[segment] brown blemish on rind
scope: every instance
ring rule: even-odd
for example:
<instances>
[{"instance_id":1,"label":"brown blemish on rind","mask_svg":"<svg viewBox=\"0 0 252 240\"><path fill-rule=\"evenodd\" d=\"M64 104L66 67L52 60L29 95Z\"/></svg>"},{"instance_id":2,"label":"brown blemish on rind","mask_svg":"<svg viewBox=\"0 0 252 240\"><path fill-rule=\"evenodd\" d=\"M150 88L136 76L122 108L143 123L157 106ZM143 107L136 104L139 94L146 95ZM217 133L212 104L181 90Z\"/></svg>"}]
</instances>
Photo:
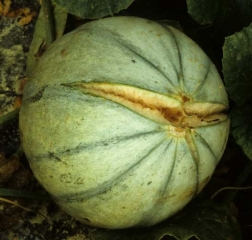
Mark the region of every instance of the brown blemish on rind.
<instances>
[{"instance_id":1,"label":"brown blemish on rind","mask_svg":"<svg viewBox=\"0 0 252 240\"><path fill-rule=\"evenodd\" d=\"M190 98L184 95L183 94L181 98L182 102L189 102L190 100Z\"/></svg>"},{"instance_id":2,"label":"brown blemish on rind","mask_svg":"<svg viewBox=\"0 0 252 240\"><path fill-rule=\"evenodd\" d=\"M173 198L177 200L178 201L184 202L182 201L190 199L194 197L196 193L195 194L195 190L194 188L190 188L188 189L181 194L180 195L176 194L168 195L161 197L158 198L156 202L158 204L162 204L167 201L172 199Z\"/></svg>"},{"instance_id":3,"label":"brown blemish on rind","mask_svg":"<svg viewBox=\"0 0 252 240\"><path fill-rule=\"evenodd\" d=\"M192 198L196 195L195 190L196 189L193 188L189 189L179 196L179 200L182 202L187 199Z\"/></svg>"},{"instance_id":4,"label":"brown blemish on rind","mask_svg":"<svg viewBox=\"0 0 252 240\"><path fill-rule=\"evenodd\" d=\"M60 53L62 57L65 57L67 54L67 50L66 49L62 49Z\"/></svg>"}]
</instances>

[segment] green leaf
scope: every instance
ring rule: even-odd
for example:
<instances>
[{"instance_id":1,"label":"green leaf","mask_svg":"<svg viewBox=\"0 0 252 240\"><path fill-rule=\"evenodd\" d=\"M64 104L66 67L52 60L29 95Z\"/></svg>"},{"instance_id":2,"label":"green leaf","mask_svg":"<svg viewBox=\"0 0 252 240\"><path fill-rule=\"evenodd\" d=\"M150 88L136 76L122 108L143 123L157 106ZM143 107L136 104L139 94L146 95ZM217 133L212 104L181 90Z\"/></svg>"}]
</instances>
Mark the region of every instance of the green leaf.
<instances>
[{"instance_id":1,"label":"green leaf","mask_svg":"<svg viewBox=\"0 0 252 240\"><path fill-rule=\"evenodd\" d=\"M200 24L204 25L207 24L212 24L216 17L221 7L221 1L219 0L187 0L188 13L191 15L194 20Z\"/></svg>"},{"instance_id":2,"label":"green leaf","mask_svg":"<svg viewBox=\"0 0 252 240\"><path fill-rule=\"evenodd\" d=\"M241 147L244 153L248 156L251 161L252 159L252 108L249 104L243 105L245 106L235 108L232 112L231 115L231 131L236 141Z\"/></svg>"},{"instance_id":3,"label":"green leaf","mask_svg":"<svg viewBox=\"0 0 252 240\"><path fill-rule=\"evenodd\" d=\"M170 235L171 239L184 240L195 239L204 240L216 240L233 239L240 240L242 239L239 227L231 208L223 207L214 204L211 202L202 204L190 205L184 210L171 219L152 227L139 229L113 230L103 230L101 229L91 232L91 240L131 240L161 240L164 236L168 237Z\"/></svg>"},{"instance_id":4,"label":"green leaf","mask_svg":"<svg viewBox=\"0 0 252 240\"><path fill-rule=\"evenodd\" d=\"M242 105L249 100L252 96L252 77L252 46L251 48L252 40L252 24L245 28L240 32L226 38L223 49L223 68L224 80L226 84L227 91L229 92L230 96L238 105Z\"/></svg>"},{"instance_id":5,"label":"green leaf","mask_svg":"<svg viewBox=\"0 0 252 240\"><path fill-rule=\"evenodd\" d=\"M235 7L239 9L240 14L239 18L241 18L244 25L242 26L246 26L251 23L252 15L252 0L233 0L234 2Z\"/></svg>"},{"instance_id":6,"label":"green leaf","mask_svg":"<svg viewBox=\"0 0 252 240\"><path fill-rule=\"evenodd\" d=\"M53 41L58 38L62 36L64 31L67 18L67 13L65 9L60 6L56 4L51 6L51 0L43 0L42 3L39 15L37 20L33 38L29 51L27 58L26 75L29 76L30 72L33 70L34 66L39 58Z\"/></svg>"},{"instance_id":7,"label":"green leaf","mask_svg":"<svg viewBox=\"0 0 252 240\"><path fill-rule=\"evenodd\" d=\"M105 16L111 15L112 17L114 13L117 13L122 10L127 8L134 0L108 0L104 1L98 0L77 0L73 1L65 0L55 0L55 2L62 6L66 8L68 12L72 14L83 18L94 19L99 19Z\"/></svg>"},{"instance_id":8,"label":"green leaf","mask_svg":"<svg viewBox=\"0 0 252 240\"><path fill-rule=\"evenodd\" d=\"M248 6L251 10L252 8L252 0L246 0L247 7ZM244 1L245 1L245 0L244 0Z\"/></svg>"},{"instance_id":9,"label":"green leaf","mask_svg":"<svg viewBox=\"0 0 252 240\"><path fill-rule=\"evenodd\" d=\"M63 34L64 32L67 19L67 17L68 13L67 13L66 9L57 4L53 4L53 13L54 31L55 39L57 39L64 35Z\"/></svg>"}]
</instances>

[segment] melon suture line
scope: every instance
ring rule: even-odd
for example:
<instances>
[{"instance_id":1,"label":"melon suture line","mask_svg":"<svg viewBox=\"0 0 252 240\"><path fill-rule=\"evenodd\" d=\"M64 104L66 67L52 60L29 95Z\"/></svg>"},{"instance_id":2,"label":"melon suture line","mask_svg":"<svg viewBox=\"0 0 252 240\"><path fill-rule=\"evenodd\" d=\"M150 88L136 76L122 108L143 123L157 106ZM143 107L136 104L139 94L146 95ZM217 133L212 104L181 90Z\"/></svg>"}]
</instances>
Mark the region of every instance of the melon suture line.
<instances>
[{"instance_id":1,"label":"melon suture line","mask_svg":"<svg viewBox=\"0 0 252 240\"><path fill-rule=\"evenodd\" d=\"M228 96L217 70L209 58L199 46L180 31L170 26L163 26L150 20L133 17L113 17L89 22L60 38L51 45L39 60L24 88L22 105L19 116L20 135L23 148L35 177L63 210L79 221L95 227L118 229L137 227L150 227L172 216L186 206L205 186L210 179L224 151L229 135L230 122L227 115L228 103Z\"/></svg>"},{"instance_id":2,"label":"melon suture line","mask_svg":"<svg viewBox=\"0 0 252 240\"><path fill-rule=\"evenodd\" d=\"M86 83L80 82L76 82L62 85L79 91L85 94L90 94L97 97L102 97L108 100L115 102L132 110L140 115L157 122L161 124L167 124L182 128L187 127L192 128L216 124L227 120L228 116L225 113L227 106L217 103L193 102L189 101L185 96L178 97L177 99L163 94L127 85L102 82L90 82Z\"/></svg>"}]
</instances>

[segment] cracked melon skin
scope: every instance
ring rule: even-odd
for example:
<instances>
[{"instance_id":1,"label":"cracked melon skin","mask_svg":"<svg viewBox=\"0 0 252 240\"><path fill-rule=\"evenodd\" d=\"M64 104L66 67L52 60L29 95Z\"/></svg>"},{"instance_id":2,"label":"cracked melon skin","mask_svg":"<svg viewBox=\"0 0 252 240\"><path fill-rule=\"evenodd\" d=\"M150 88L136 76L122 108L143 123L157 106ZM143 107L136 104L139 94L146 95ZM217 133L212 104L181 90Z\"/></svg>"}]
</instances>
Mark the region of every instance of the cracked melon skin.
<instances>
[{"instance_id":1,"label":"cracked melon skin","mask_svg":"<svg viewBox=\"0 0 252 240\"><path fill-rule=\"evenodd\" d=\"M226 113L228 108L228 99L222 82L215 67L203 51L190 39L179 31L171 27L165 27L149 20L133 17L114 17L90 22L67 34L53 43L43 55L28 80L24 90L22 107L20 113L20 131L23 148L35 176L60 207L75 218L89 225L112 229L153 225L171 216L180 210L202 190L209 180L224 151L229 131L229 119Z\"/></svg>"}]
</instances>

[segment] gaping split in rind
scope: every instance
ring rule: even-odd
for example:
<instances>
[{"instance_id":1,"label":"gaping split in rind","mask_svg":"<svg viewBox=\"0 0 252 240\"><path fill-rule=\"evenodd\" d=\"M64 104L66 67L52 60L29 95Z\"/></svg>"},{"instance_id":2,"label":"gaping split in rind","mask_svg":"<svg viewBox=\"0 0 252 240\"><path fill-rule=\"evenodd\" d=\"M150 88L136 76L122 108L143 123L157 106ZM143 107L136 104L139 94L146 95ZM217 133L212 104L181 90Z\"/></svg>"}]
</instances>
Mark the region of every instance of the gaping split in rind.
<instances>
[{"instance_id":1,"label":"gaping split in rind","mask_svg":"<svg viewBox=\"0 0 252 240\"><path fill-rule=\"evenodd\" d=\"M145 117L162 124L171 124L178 127L187 127L192 128L216 124L227 120L229 116L224 112L227 110L227 106L219 103L191 102L183 102L184 96L180 99L178 96L177 99L165 95L134 87L125 85L99 82L93 82L85 83L77 82L79 83L63 84L64 85L76 89L86 94L90 94L96 96L101 97L120 104Z\"/></svg>"},{"instance_id":2,"label":"gaping split in rind","mask_svg":"<svg viewBox=\"0 0 252 240\"><path fill-rule=\"evenodd\" d=\"M169 26L165 27L149 20L132 17L113 17L87 23L54 42L40 59L24 88L23 101L20 113L20 133L24 150L35 176L41 184L64 210L77 219L89 225L107 228L123 228L137 226L151 226L171 216L180 210L203 189L209 180L224 151L229 131L229 119L225 113L228 106L228 98L222 82L215 67L203 51L191 40L179 31Z\"/></svg>"}]
</instances>

